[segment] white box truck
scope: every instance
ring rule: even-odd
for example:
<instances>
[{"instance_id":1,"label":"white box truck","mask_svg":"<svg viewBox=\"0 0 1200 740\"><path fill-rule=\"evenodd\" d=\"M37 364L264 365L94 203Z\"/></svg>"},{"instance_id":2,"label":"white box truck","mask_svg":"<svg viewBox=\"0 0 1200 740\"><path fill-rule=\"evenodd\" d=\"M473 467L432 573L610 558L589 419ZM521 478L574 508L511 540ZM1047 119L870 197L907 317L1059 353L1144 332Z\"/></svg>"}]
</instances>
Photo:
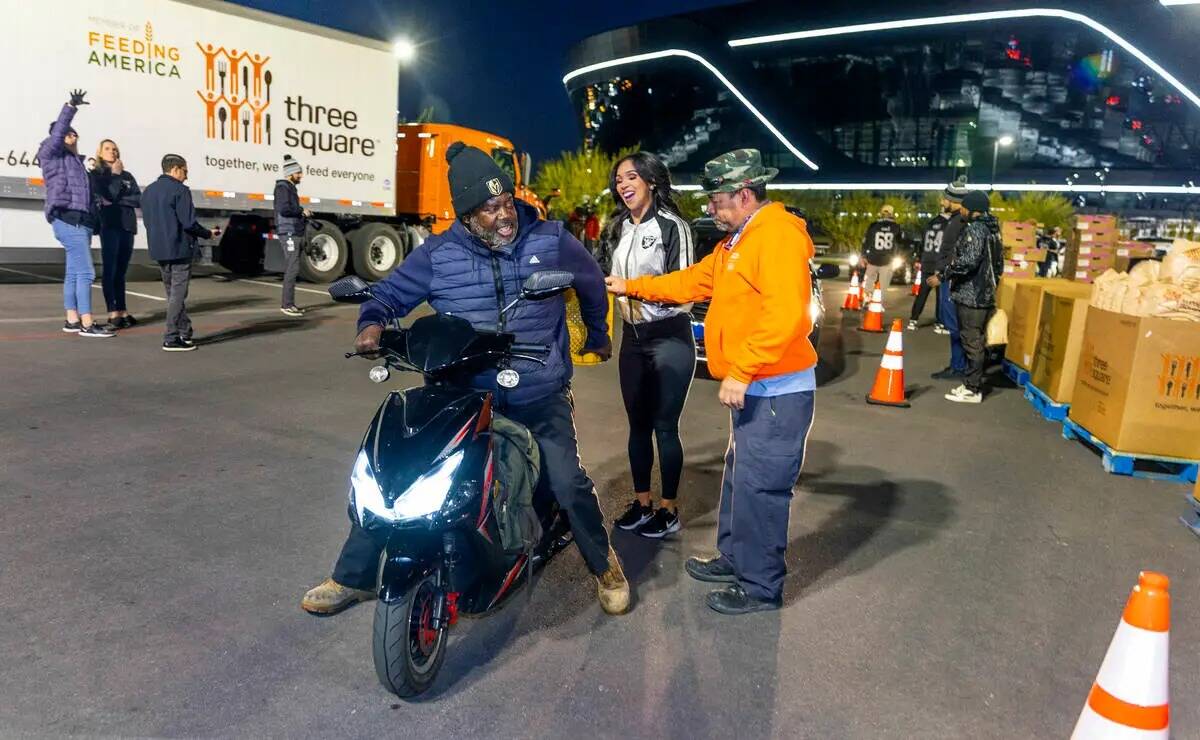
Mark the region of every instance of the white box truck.
<instances>
[{"instance_id":1,"label":"white box truck","mask_svg":"<svg viewBox=\"0 0 1200 740\"><path fill-rule=\"evenodd\" d=\"M72 125L79 131L79 153L91 158L103 138L117 141L126 167L144 188L159 176L164 153L180 154L189 162L189 181L202 222L225 230L218 244L211 244L215 261L238 273L278 269L278 244L271 238L272 194L287 153L305 168L300 195L317 217L310 232L312 247L302 261L302 276L320 282L338 277L349 266L372 280L387 274L421 236L418 219L396 216L397 63L388 44L213 0L0 0L6 42L2 79L6 113L0 117L0 262L60 262L63 256L43 215L44 186L35 153L72 89L86 89L89 105L81 107ZM146 260L144 236L139 233L134 260Z\"/></svg>"}]
</instances>

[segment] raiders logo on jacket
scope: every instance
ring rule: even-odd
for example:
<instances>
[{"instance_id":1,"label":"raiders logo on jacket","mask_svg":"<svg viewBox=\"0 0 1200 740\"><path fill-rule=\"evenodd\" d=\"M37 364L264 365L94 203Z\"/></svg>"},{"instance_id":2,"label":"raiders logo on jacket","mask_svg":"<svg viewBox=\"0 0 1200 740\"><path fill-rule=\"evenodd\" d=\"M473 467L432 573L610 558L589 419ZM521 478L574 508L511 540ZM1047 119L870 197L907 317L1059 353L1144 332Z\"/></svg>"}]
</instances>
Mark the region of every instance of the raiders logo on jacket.
<instances>
[{"instance_id":1,"label":"raiders logo on jacket","mask_svg":"<svg viewBox=\"0 0 1200 740\"><path fill-rule=\"evenodd\" d=\"M611 275L628 279L646 276L657 276L689 267L694 261L693 239L690 227L684 219L668 210L652 210L638 225L627 217L621 225L619 238L611 254ZM660 320L690 311L692 304L676 305L652 303L620 296L617 303L626 322L637 324Z\"/></svg>"}]
</instances>

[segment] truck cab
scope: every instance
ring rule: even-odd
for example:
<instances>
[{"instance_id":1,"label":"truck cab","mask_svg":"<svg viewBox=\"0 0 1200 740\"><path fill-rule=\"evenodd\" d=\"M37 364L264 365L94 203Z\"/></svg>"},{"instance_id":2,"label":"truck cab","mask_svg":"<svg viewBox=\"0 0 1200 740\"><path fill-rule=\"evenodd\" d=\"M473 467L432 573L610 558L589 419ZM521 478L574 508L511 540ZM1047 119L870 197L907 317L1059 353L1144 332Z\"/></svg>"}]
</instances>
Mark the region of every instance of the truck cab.
<instances>
[{"instance_id":1,"label":"truck cab","mask_svg":"<svg viewBox=\"0 0 1200 740\"><path fill-rule=\"evenodd\" d=\"M504 171L511 176L516 188L515 196L535 207L544 218L546 214L545 205L529 187L532 164L529 154L518 151L508 139L489 133L451 124L416 123L399 125L397 132L397 173L395 187L398 216L413 217L436 235L450 228L456 218L451 201L447 177L448 173L445 151L452 144L459 141L488 153Z\"/></svg>"}]
</instances>

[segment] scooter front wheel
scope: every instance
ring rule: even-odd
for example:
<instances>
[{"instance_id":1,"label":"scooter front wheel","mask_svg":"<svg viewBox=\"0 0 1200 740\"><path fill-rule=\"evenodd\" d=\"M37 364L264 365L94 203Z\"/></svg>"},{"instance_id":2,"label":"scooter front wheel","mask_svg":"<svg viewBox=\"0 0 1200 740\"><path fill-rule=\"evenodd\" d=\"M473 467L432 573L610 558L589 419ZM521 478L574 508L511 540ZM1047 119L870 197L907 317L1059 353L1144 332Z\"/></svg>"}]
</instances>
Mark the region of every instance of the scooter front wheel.
<instances>
[{"instance_id":1,"label":"scooter front wheel","mask_svg":"<svg viewBox=\"0 0 1200 740\"><path fill-rule=\"evenodd\" d=\"M445 658L448 625L441 613L443 596L435 573L419 581L400 599L389 603L379 600L376 605L373 632L373 658L378 679L388 690L403 698L415 697L428 689L433 683Z\"/></svg>"}]
</instances>

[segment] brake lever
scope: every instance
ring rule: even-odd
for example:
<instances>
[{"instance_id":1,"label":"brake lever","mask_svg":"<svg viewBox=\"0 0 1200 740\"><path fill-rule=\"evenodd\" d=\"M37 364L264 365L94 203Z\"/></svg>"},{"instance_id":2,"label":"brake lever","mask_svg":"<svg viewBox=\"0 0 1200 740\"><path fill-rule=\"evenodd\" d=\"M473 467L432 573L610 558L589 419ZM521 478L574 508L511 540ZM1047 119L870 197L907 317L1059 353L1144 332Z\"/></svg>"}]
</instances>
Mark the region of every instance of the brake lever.
<instances>
[{"instance_id":1,"label":"brake lever","mask_svg":"<svg viewBox=\"0 0 1200 740\"><path fill-rule=\"evenodd\" d=\"M535 362L543 366L547 366L547 360L544 358L540 358L527 355L517 354L510 354L506 357L526 360Z\"/></svg>"}]
</instances>

